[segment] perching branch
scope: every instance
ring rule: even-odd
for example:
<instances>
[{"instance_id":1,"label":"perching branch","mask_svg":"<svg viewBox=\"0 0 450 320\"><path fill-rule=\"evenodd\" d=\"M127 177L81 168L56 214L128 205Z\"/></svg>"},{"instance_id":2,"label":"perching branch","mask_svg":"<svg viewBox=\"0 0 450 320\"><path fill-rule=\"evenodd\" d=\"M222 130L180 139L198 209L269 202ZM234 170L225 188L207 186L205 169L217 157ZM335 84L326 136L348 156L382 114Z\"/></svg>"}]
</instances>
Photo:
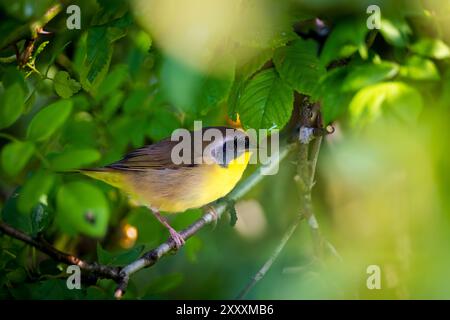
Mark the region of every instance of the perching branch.
<instances>
[{"instance_id":1,"label":"perching branch","mask_svg":"<svg viewBox=\"0 0 450 320\"><path fill-rule=\"evenodd\" d=\"M2 221L0 221L0 231L29 245L39 250L55 260L69 265L77 265L83 270L96 274L99 278L107 278L119 281L119 274L120 268L101 265L101 264L87 262L75 256L60 251L47 242L42 237L34 238L10 226Z\"/></svg>"},{"instance_id":2,"label":"perching branch","mask_svg":"<svg viewBox=\"0 0 450 320\"><path fill-rule=\"evenodd\" d=\"M171 238L156 248L147 252L140 258L124 267L115 267L102 265L95 262L87 262L75 256L59 251L42 238L34 238L0 221L0 231L27 244L32 246L51 257L55 260L66 264L79 266L81 270L101 278L111 279L117 282L118 286L115 292L115 298L121 298L126 290L130 276L143 268L152 266L160 259L175 249L175 243ZM294 145L290 144L281 149L277 161L273 161L267 166L258 168L255 172L242 182L228 195L226 200L219 201L210 207L212 208L200 218L188 227L179 233L186 240L190 238L205 226L220 218L226 210L228 206L227 201L237 201L264 178L264 172L269 171L276 166L294 149Z\"/></svg>"}]
</instances>

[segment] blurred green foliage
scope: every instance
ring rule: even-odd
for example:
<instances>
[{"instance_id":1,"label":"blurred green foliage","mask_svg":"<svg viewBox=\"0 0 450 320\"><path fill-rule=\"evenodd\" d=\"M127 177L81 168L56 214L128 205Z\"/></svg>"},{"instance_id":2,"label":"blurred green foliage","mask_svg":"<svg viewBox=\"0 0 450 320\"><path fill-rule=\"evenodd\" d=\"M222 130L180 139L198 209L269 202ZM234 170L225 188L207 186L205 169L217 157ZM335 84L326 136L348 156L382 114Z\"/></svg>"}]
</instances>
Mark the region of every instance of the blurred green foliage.
<instances>
[{"instance_id":1,"label":"blurred green foliage","mask_svg":"<svg viewBox=\"0 0 450 320\"><path fill-rule=\"evenodd\" d=\"M136 207L117 189L75 174L58 172L103 165L119 159L131 149L166 138L178 127L192 128L194 120L203 120L204 125L229 125L238 119L244 128L284 129L293 115L295 94L302 94L322 103L323 124L335 123L338 130L329 140L320 161L314 199L323 233L333 241L344 258L344 263L331 262L325 271L315 264L306 226L302 226L275 267L249 296L255 298L450 298L450 282L444 271L450 266L448 239L450 202L446 197L450 186L448 148L448 124L450 96L449 4L445 1L340 1L322 0L246 1L233 12L235 1L211 3L199 0L171 7L162 1L81 0L72 2L81 8L81 30L66 28L66 1L3 0L0 4L0 208L3 221L33 236L43 235L59 249L106 264L124 265L167 238L167 233L144 208ZM127 298L232 298L267 257L300 207L292 179L295 167L286 160L277 176L269 177L247 196L262 204L261 218L265 226L254 239L238 228L245 222L251 229L255 220L239 210L236 228L230 228L225 220L212 232L205 231L189 240L181 252L133 276ZM73 291L66 289L64 267L16 240L0 236L0 298L96 299L113 297L114 283L106 279ZM371 264L382 265L384 290L370 291L365 286L365 267ZM51 34L38 34L31 48L29 42L36 30L31 29L51 7L61 5L61 11L43 27ZM377 3L381 9L381 30L368 30L366 7ZM198 209L172 217L177 230L186 226L202 213ZM301 266L301 272L290 274L285 266Z\"/></svg>"}]
</instances>

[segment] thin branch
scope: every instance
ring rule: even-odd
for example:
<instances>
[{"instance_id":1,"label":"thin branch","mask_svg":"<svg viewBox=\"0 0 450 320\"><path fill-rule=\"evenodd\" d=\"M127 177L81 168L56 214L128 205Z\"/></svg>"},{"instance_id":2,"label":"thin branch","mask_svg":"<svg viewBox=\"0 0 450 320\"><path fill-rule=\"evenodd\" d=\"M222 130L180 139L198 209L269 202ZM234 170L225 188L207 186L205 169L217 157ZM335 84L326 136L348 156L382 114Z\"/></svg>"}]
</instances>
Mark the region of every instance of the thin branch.
<instances>
[{"instance_id":1,"label":"thin branch","mask_svg":"<svg viewBox=\"0 0 450 320\"><path fill-rule=\"evenodd\" d=\"M264 277L280 254L291 237L297 228L304 216L300 214L293 223L283 236L279 244L273 252L268 260L264 264L258 272L253 276L251 280L242 291L238 294L237 299L243 299L250 291L256 284L259 281Z\"/></svg>"},{"instance_id":2,"label":"thin branch","mask_svg":"<svg viewBox=\"0 0 450 320\"><path fill-rule=\"evenodd\" d=\"M34 238L10 226L2 221L0 221L0 230L4 233L29 245L39 250L55 260L70 265L77 265L83 270L93 273L102 278L108 278L116 280L119 280L119 273L120 269L116 267L105 266L95 263L89 263L75 256L60 251L47 242L42 237L38 238Z\"/></svg>"}]
</instances>

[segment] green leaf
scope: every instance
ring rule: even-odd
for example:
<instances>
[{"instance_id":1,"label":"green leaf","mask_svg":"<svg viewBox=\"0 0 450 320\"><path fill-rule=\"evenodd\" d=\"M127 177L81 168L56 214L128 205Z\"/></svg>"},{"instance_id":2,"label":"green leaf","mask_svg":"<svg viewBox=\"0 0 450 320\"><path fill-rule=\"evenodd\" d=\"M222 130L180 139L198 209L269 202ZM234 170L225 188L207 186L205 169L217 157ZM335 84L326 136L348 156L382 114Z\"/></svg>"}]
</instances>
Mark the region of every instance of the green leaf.
<instances>
[{"instance_id":1,"label":"green leaf","mask_svg":"<svg viewBox=\"0 0 450 320\"><path fill-rule=\"evenodd\" d=\"M412 32L407 22L402 18L392 18L388 19L382 18L381 21L381 27L380 31L384 38L389 44L399 47L405 47L409 40L409 36Z\"/></svg>"},{"instance_id":2,"label":"green leaf","mask_svg":"<svg viewBox=\"0 0 450 320\"><path fill-rule=\"evenodd\" d=\"M69 73L65 71L58 71L53 80L54 89L55 91L60 97L64 98L68 98L79 91L81 87L81 85L75 80L71 78L70 77Z\"/></svg>"},{"instance_id":3,"label":"green leaf","mask_svg":"<svg viewBox=\"0 0 450 320\"><path fill-rule=\"evenodd\" d=\"M5 128L10 126L19 118L22 113L24 107L25 101L25 95L22 87L20 83L15 83L10 86L6 88L2 95L0 97L0 129Z\"/></svg>"},{"instance_id":4,"label":"green leaf","mask_svg":"<svg viewBox=\"0 0 450 320\"><path fill-rule=\"evenodd\" d=\"M108 74L100 85L98 91L96 98L101 99L104 97L108 96L118 90L119 87L124 83L128 76L128 66L124 65L116 65L112 71Z\"/></svg>"},{"instance_id":5,"label":"green leaf","mask_svg":"<svg viewBox=\"0 0 450 320\"><path fill-rule=\"evenodd\" d=\"M172 273L174 274L170 274L159 277L153 280L146 289L146 294L148 295L152 295L159 294L170 291L171 290L180 285L183 281L183 274L179 273Z\"/></svg>"},{"instance_id":6,"label":"green leaf","mask_svg":"<svg viewBox=\"0 0 450 320\"><path fill-rule=\"evenodd\" d=\"M50 225L51 221L52 213L48 206L44 204L40 203L38 203L33 209L31 215L32 236L36 236L43 231Z\"/></svg>"},{"instance_id":7,"label":"green leaf","mask_svg":"<svg viewBox=\"0 0 450 320\"><path fill-rule=\"evenodd\" d=\"M81 181L75 181L64 185L58 190L57 197L57 210L58 218L62 228L68 230L73 230L87 235L93 237L103 237L106 233L110 214L107 200L102 192L96 187L89 183Z\"/></svg>"},{"instance_id":8,"label":"green leaf","mask_svg":"<svg viewBox=\"0 0 450 320\"><path fill-rule=\"evenodd\" d=\"M20 188L17 188L6 201L2 209L1 214L2 220L11 226L20 230L26 233L31 233L31 222L30 215L24 215L20 213L17 207L17 204L19 197Z\"/></svg>"},{"instance_id":9,"label":"green leaf","mask_svg":"<svg viewBox=\"0 0 450 320\"><path fill-rule=\"evenodd\" d=\"M332 30L325 43L320 56L320 61L323 66L327 66L331 61L347 57L359 50L360 54L364 59L367 54L367 51L365 43L365 37L368 31L365 21L356 19L354 20L341 20Z\"/></svg>"},{"instance_id":10,"label":"green leaf","mask_svg":"<svg viewBox=\"0 0 450 320\"><path fill-rule=\"evenodd\" d=\"M274 129L282 129L290 118L293 107L293 93L291 88L281 80L274 69L267 69L251 79L244 89L239 100L237 111L245 128L252 128L257 129L261 128Z\"/></svg>"},{"instance_id":11,"label":"green leaf","mask_svg":"<svg viewBox=\"0 0 450 320\"><path fill-rule=\"evenodd\" d=\"M68 100L60 100L54 103L53 103L39 111L34 117L31 122L28 128L27 135L28 139L35 141L42 141L46 140L53 134L62 126L69 116L71 112L72 108L72 101Z\"/></svg>"},{"instance_id":12,"label":"green leaf","mask_svg":"<svg viewBox=\"0 0 450 320\"><path fill-rule=\"evenodd\" d=\"M401 66L400 71L400 75L404 77L416 80L439 80L440 78L439 72L436 66L432 60L423 58L419 56L413 56L407 59L405 64Z\"/></svg>"},{"instance_id":13,"label":"green leaf","mask_svg":"<svg viewBox=\"0 0 450 320\"><path fill-rule=\"evenodd\" d=\"M3 73L1 80L4 88L8 88L14 84L19 83L25 95L28 94L28 88L23 74L15 67L10 66L2 70L2 75Z\"/></svg>"},{"instance_id":14,"label":"green leaf","mask_svg":"<svg viewBox=\"0 0 450 320\"><path fill-rule=\"evenodd\" d=\"M44 170L38 171L26 181L20 193L18 201L18 208L21 213L26 214L30 214L32 209L39 201L42 196L48 194L54 182L54 175Z\"/></svg>"},{"instance_id":15,"label":"green leaf","mask_svg":"<svg viewBox=\"0 0 450 320\"><path fill-rule=\"evenodd\" d=\"M362 89L355 95L350 104L349 109L353 126L361 127L383 116L387 119L393 118L397 121L408 123L414 123L417 119L423 107L423 101L419 92L415 89L402 82L387 82L366 87Z\"/></svg>"},{"instance_id":16,"label":"green leaf","mask_svg":"<svg viewBox=\"0 0 450 320\"><path fill-rule=\"evenodd\" d=\"M94 162L100 159L101 155L96 149L86 148L80 148L78 149L70 149L52 157L50 161L51 168L56 171L60 171L72 169L76 169L81 168Z\"/></svg>"},{"instance_id":17,"label":"green leaf","mask_svg":"<svg viewBox=\"0 0 450 320\"><path fill-rule=\"evenodd\" d=\"M383 80L392 78L398 73L399 69L398 65L394 63L388 62L381 62L376 64L364 64L350 67L349 72L343 83L342 88L343 91L354 91L369 85L379 82Z\"/></svg>"},{"instance_id":18,"label":"green leaf","mask_svg":"<svg viewBox=\"0 0 450 320\"><path fill-rule=\"evenodd\" d=\"M273 49L266 49L264 50L260 50L256 53L252 53L251 57L245 60L245 62L237 66L236 71L236 78L240 80L244 80L250 77L259 70L273 57L274 51Z\"/></svg>"},{"instance_id":19,"label":"green leaf","mask_svg":"<svg viewBox=\"0 0 450 320\"><path fill-rule=\"evenodd\" d=\"M317 89L312 96L314 101L321 100L321 109L324 123L328 124L341 116L347 109L352 96L352 92L343 92L342 85L348 73L349 67L345 65L345 67L336 68L327 73L320 81Z\"/></svg>"},{"instance_id":20,"label":"green leaf","mask_svg":"<svg viewBox=\"0 0 450 320\"><path fill-rule=\"evenodd\" d=\"M87 54L85 64L89 66L86 78L92 84L98 75L109 63L112 52L112 48L109 40L107 34L109 29L105 26L96 26L89 29L87 39Z\"/></svg>"},{"instance_id":21,"label":"green leaf","mask_svg":"<svg viewBox=\"0 0 450 320\"><path fill-rule=\"evenodd\" d=\"M149 122L147 131L147 135L154 141L158 141L167 137L171 135L174 130L180 127L180 121L174 113L162 108L158 108L152 115Z\"/></svg>"},{"instance_id":22,"label":"green leaf","mask_svg":"<svg viewBox=\"0 0 450 320\"><path fill-rule=\"evenodd\" d=\"M312 40L308 40L298 39L287 46L279 48L275 51L273 61L282 79L298 92L303 94L310 95L316 86L318 81L325 73L325 68L319 64L319 61L317 56L318 44Z\"/></svg>"},{"instance_id":23,"label":"green leaf","mask_svg":"<svg viewBox=\"0 0 450 320\"><path fill-rule=\"evenodd\" d=\"M33 154L35 146L32 142L27 142L15 141L6 145L3 149L1 154L1 158L2 166L5 172L12 176L16 176L26 165Z\"/></svg>"},{"instance_id":24,"label":"green leaf","mask_svg":"<svg viewBox=\"0 0 450 320\"><path fill-rule=\"evenodd\" d=\"M97 243L97 255L99 263L106 265L117 266L121 266L126 265L132 262L138 258L143 253L145 246L143 245L138 245L129 250L116 253L112 253L105 250L101 247L100 243Z\"/></svg>"},{"instance_id":25,"label":"green leaf","mask_svg":"<svg viewBox=\"0 0 450 320\"><path fill-rule=\"evenodd\" d=\"M411 50L414 52L427 57L438 59L445 59L450 57L450 50L449 46L439 39L423 38L411 46Z\"/></svg>"},{"instance_id":26,"label":"green leaf","mask_svg":"<svg viewBox=\"0 0 450 320\"><path fill-rule=\"evenodd\" d=\"M161 73L161 84L163 92L167 99L181 111L188 112L195 114L205 114L210 108L215 106L226 98L231 88L234 77L234 65L224 57L224 65L219 68L223 71L216 75L211 75L203 74L189 66L182 63L174 59L167 57L163 62Z\"/></svg>"}]
</instances>

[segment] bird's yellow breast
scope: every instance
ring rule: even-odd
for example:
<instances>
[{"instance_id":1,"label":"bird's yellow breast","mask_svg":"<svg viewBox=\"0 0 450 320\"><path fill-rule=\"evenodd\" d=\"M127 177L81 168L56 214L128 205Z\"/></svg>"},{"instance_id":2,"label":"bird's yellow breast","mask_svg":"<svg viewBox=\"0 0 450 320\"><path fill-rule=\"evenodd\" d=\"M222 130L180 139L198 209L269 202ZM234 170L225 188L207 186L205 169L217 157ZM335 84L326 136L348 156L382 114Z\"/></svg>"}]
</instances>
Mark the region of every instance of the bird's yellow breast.
<instances>
[{"instance_id":1,"label":"bird's yellow breast","mask_svg":"<svg viewBox=\"0 0 450 320\"><path fill-rule=\"evenodd\" d=\"M191 208L198 208L208 204L224 196L230 192L241 178L251 156L251 152L244 152L242 155L229 162L227 168L216 164L202 164L196 167L173 170L166 170L150 171L143 175L136 175L133 177L127 177L127 181L125 184L130 186L128 193L142 204L150 206L156 209L170 213L182 212Z\"/></svg>"},{"instance_id":2,"label":"bird's yellow breast","mask_svg":"<svg viewBox=\"0 0 450 320\"><path fill-rule=\"evenodd\" d=\"M235 186L241 178L248 164L251 154L250 152L244 152L242 155L231 161L229 163L227 167L223 167L219 165L210 165L211 169L205 170L205 176L203 185L201 189L198 193L198 200L199 204L195 207L200 207L227 195Z\"/></svg>"}]
</instances>

